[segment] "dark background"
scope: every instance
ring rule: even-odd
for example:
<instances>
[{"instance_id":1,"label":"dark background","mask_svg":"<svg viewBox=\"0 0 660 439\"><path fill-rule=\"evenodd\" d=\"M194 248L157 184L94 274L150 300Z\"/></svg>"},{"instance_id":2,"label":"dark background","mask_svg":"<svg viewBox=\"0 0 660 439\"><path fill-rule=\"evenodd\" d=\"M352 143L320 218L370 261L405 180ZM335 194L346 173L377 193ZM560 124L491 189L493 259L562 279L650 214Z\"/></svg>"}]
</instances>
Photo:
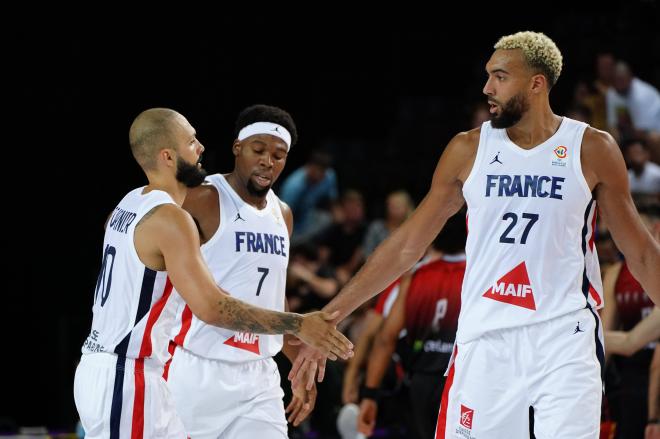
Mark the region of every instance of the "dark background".
<instances>
[{"instance_id":1,"label":"dark background","mask_svg":"<svg viewBox=\"0 0 660 439\"><path fill-rule=\"evenodd\" d=\"M328 10L324 4L302 18L256 8L250 11L171 19L111 17L100 14L84 20L51 20L43 24L25 23L5 36L5 112L3 177L6 197L3 215L1 278L8 279L2 304L0 418L12 419L19 425L44 425L56 429L72 429L77 419L72 395L73 375L80 348L91 322L92 293L100 260L103 224L108 214L126 192L147 182L130 155L127 138L130 122L141 110L156 106L172 107L188 118L206 147L204 165L209 172L229 172L234 164L230 151L235 117L243 107L256 103L276 105L288 110L297 122L300 138L279 181L304 162L308 150L319 146L333 152L341 190L352 186L364 192L370 217L377 214L387 191L405 187L418 202L426 191L437 160L452 134L469 128L469 106L483 98L484 66L498 37L521 30L539 30L553 38L564 54L564 71L550 98L555 111L561 113L569 105L577 79L593 80L595 54L605 49L628 61L639 78L660 87L660 8L657 1L633 1L594 6L571 6L535 2L514 8L500 3L462 4L457 12L444 12L441 3L432 10L378 11L360 16L350 9Z\"/></svg>"}]
</instances>

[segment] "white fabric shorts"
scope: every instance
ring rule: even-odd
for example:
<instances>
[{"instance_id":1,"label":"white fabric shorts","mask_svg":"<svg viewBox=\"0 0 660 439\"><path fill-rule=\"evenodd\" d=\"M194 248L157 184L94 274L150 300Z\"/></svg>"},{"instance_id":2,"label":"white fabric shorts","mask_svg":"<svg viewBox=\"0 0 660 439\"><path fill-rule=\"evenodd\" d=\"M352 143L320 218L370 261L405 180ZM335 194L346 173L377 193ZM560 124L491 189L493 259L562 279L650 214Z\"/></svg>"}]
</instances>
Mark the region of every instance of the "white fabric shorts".
<instances>
[{"instance_id":1,"label":"white fabric shorts","mask_svg":"<svg viewBox=\"0 0 660 439\"><path fill-rule=\"evenodd\" d=\"M248 362L234 363L207 359L196 355L180 347L176 347L169 368L167 382L173 395L177 410L191 439L214 438L243 438L276 439L287 438L287 425L283 402L284 393L280 386L280 375L276 364L272 358L262 359Z\"/></svg>"},{"instance_id":2,"label":"white fabric shorts","mask_svg":"<svg viewBox=\"0 0 660 439\"><path fill-rule=\"evenodd\" d=\"M469 439L529 439L529 409L533 407L534 433L537 439L598 439L599 431L602 391L602 363L604 355L600 319L592 309L584 309L538 324L495 331L465 343L456 343L453 360L449 368L436 428L436 439L452 438Z\"/></svg>"},{"instance_id":3,"label":"white fabric shorts","mask_svg":"<svg viewBox=\"0 0 660 439\"><path fill-rule=\"evenodd\" d=\"M108 353L83 354L76 370L74 384L74 399L87 439L105 438L115 439L132 438L187 438L182 422L176 412L170 392L162 376L162 368L155 368L145 365L144 361L121 357Z\"/></svg>"}]
</instances>

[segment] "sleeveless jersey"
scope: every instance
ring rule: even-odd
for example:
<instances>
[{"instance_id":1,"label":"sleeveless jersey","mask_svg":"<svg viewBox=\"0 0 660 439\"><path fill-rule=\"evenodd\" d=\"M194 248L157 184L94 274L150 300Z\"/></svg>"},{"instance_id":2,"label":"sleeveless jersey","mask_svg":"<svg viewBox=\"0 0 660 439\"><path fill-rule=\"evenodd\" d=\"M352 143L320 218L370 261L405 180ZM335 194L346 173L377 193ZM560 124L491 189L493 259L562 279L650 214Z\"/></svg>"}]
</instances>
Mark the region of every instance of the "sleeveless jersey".
<instances>
[{"instance_id":1,"label":"sleeveless jersey","mask_svg":"<svg viewBox=\"0 0 660 439\"><path fill-rule=\"evenodd\" d=\"M428 373L445 371L450 359L456 335L458 319L461 303L461 287L465 271L465 257L461 255L446 255L442 258L422 265L414 273L407 293L405 305L405 324L408 340L412 347L412 352L409 366L412 371Z\"/></svg>"},{"instance_id":2,"label":"sleeveless jersey","mask_svg":"<svg viewBox=\"0 0 660 439\"><path fill-rule=\"evenodd\" d=\"M243 201L220 173L207 177L207 181L217 189L219 195L220 213L220 224L218 230L201 248L204 258L217 284L233 297L262 308L280 311L284 311L286 278L289 253L289 234L277 197L271 189L268 193L266 207L260 210ZM192 315L188 307L182 302L178 314L178 325L172 334L173 342L201 357L232 362L241 362L271 357L282 349L283 335L268 335L236 332L206 324Z\"/></svg>"},{"instance_id":3,"label":"sleeveless jersey","mask_svg":"<svg viewBox=\"0 0 660 439\"><path fill-rule=\"evenodd\" d=\"M538 323L588 307L602 308L602 284L594 240L594 229L596 221L596 205L582 172L580 155L583 135L587 125L564 117L558 129L549 139L529 150L522 149L510 140L505 129L494 129L488 121L482 125L474 166L463 186L463 194L468 206L467 220L469 233L466 245L467 265L463 284L462 301L457 339L462 344L488 331Z\"/></svg>"},{"instance_id":4,"label":"sleeveless jersey","mask_svg":"<svg viewBox=\"0 0 660 439\"><path fill-rule=\"evenodd\" d=\"M629 331L652 312L654 305L646 293L641 285L634 277L628 268L626 262L624 261L616 281L615 288L616 305L622 330Z\"/></svg>"},{"instance_id":5,"label":"sleeveless jersey","mask_svg":"<svg viewBox=\"0 0 660 439\"><path fill-rule=\"evenodd\" d=\"M384 318L388 316L393 305L398 295L399 290L400 286L400 277L384 289L377 297L377 301L373 308L373 310Z\"/></svg>"},{"instance_id":6,"label":"sleeveless jersey","mask_svg":"<svg viewBox=\"0 0 660 439\"><path fill-rule=\"evenodd\" d=\"M623 261L615 286L615 291L616 305L619 319L621 326L621 330L628 331L645 318L653 311L654 305L642 287L629 270L625 261ZM613 356L613 360L616 362L619 372L624 375L628 374L637 375L640 377L648 377L648 373L656 344L655 340L640 350L629 357L617 356Z\"/></svg>"},{"instance_id":7,"label":"sleeveless jersey","mask_svg":"<svg viewBox=\"0 0 660 439\"><path fill-rule=\"evenodd\" d=\"M145 266L139 258L134 245L134 231L141 218L159 204L176 204L166 192L155 190L142 195L143 188L137 188L127 194L116 207L107 224L103 244L102 264L95 288L94 297L92 328L82 348L82 354L102 352L114 353L121 357L140 359L147 358L153 366L162 366L169 357L167 348L171 329L175 322L176 303L172 296L172 286L165 271L154 271Z\"/></svg>"}]
</instances>

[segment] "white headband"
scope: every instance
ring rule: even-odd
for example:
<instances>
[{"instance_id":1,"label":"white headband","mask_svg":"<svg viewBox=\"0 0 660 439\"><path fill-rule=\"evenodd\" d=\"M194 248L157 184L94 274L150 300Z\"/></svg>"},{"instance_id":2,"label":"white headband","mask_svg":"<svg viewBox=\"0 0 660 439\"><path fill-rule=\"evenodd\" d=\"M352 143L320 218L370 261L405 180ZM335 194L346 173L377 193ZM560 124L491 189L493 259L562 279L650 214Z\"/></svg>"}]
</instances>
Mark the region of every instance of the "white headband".
<instances>
[{"instance_id":1,"label":"white headband","mask_svg":"<svg viewBox=\"0 0 660 439\"><path fill-rule=\"evenodd\" d=\"M250 136L260 134L269 134L277 137L283 140L287 146L287 152L291 146L291 136L288 130L281 125L269 122L257 122L246 126L241 129L238 135L238 140L241 141Z\"/></svg>"}]
</instances>

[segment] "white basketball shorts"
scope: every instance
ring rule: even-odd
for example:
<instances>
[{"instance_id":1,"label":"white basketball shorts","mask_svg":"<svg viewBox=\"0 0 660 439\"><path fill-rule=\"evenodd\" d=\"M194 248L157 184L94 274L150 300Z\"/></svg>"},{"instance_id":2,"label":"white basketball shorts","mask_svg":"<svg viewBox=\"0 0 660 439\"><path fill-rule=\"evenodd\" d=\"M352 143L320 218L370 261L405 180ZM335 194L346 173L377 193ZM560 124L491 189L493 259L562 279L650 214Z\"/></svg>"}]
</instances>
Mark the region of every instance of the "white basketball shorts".
<instances>
[{"instance_id":1,"label":"white basketball shorts","mask_svg":"<svg viewBox=\"0 0 660 439\"><path fill-rule=\"evenodd\" d=\"M162 376L162 368L154 368L144 365L144 360L135 360L108 353L83 354L76 370L74 384L74 399L87 439L160 438L187 438L182 422L176 412L170 392Z\"/></svg>"},{"instance_id":2,"label":"white basketball shorts","mask_svg":"<svg viewBox=\"0 0 660 439\"><path fill-rule=\"evenodd\" d=\"M190 437L194 439L216 438L244 438L277 439L287 438L287 425L283 402L284 393L280 386L280 375L276 364L272 358L236 363L208 359L196 355L180 347L176 347L170 364L167 379L167 383L172 393L177 410Z\"/></svg>"},{"instance_id":3,"label":"white basketball shorts","mask_svg":"<svg viewBox=\"0 0 660 439\"><path fill-rule=\"evenodd\" d=\"M584 309L538 324L494 331L465 343L457 343L448 373L436 429L436 438L484 439L499 438L516 439L529 438L529 409L533 407L534 433L537 439L598 439L599 433L601 402L603 389L601 375L604 354L600 319L592 309Z\"/></svg>"}]
</instances>

